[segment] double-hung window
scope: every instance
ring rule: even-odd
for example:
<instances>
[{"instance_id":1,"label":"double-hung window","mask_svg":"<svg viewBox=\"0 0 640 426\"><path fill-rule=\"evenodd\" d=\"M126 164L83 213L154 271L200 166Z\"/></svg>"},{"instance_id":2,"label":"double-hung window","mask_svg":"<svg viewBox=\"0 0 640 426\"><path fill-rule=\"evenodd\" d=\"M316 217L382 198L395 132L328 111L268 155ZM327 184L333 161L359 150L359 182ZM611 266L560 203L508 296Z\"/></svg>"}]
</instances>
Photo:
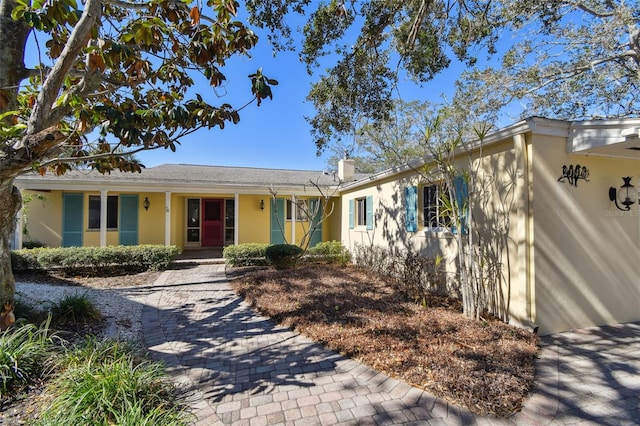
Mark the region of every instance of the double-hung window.
<instances>
[{"instance_id":1,"label":"double-hung window","mask_svg":"<svg viewBox=\"0 0 640 426\"><path fill-rule=\"evenodd\" d=\"M356 226L367 226L367 199L365 197L356 199Z\"/></svg>"},{"instance_id":2,"label":"double-hung window","mask_svg":"<svg viewBox=\"0 0 640 426\"><path fill-rule=\"evenodd\" d=\"M423 215L425 228L436 228L449 227L451 224L450 213L446 207L445 199L449 197L444 184L436 184L423 187Z\"/></svg>"},{"instance_id":3,"label":"double-hung window","mask_svg":"<svg viewBox=\"0 0 640 426\"><path fill-rule=\"evenodd\" d=\"M373 200L373 196L370 195L365 197L353 198L349 200L349 229L361 228L365 228L368 230L374 230Z\"/></svg>"},{"instance_id":4,"label":"double-hung window","mask_svg":"<svg viewBox=\"0 0 640 426\"><path fill-rule=\"evenodd\" d=\"M89 208L88 229L93 230L100 230L101 214L101 196L89 195ZM118 229L118 196L107 196L107 229L113 230Z\"/></svg>"}]
</instances>

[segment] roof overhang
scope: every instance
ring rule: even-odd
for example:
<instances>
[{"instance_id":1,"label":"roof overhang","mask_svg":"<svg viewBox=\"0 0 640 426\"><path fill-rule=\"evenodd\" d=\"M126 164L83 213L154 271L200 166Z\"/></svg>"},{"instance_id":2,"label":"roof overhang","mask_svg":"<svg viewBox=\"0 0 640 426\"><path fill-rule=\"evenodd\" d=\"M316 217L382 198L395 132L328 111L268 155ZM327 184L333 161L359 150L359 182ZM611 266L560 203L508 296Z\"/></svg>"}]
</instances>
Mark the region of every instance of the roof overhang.
<instances>
[{"instance_id":1,"label":"roof overhang","mask_svg":"<svg viewBox=\"0 0 640 426\"><path fill-rule=\"evenodd\" d=\"M626 119L623 120L589 121L572 123L567 141L567 152L571 153L619 158L640 159L640 119Z\"/></svg>"},{"instance_id":2,"label":"roof overhang","mask_svg":"<svg viewBox=\"0 0 640 426\"><path fill-rule=\"evenodd\" d=\"M569 123L565 121L549 119L538 117L531 117L508 126L489 133L481 139L471 140L464 144L464 147L460 148L458 154L463 154L476 151L481 148L485 148L512 138L516 135L528 133L534 133L543 135L567 137L569 129ZM430 154L409 163L388 169L372 175L367 178L345 185L340 189L345 190L352 190L369 184L373 181L377 181L418 169L428 163L433 162L433 158Z\"/></svg>"},{"instance_id":3,"label":"roof overhang","mask_svg":"<svg viewBox=\"0 0 640 426\"><path fill-rule=\"evenodd\" d=\"M312 196L322 195L314 185L278 185L271 187L265 185L261 186L236 184L225 184L169 182L110 181L84 180L79 179L61 180L34 177L21 177L16 178L16 185L22 190L42 190L47 191L51 190L97 192L104 190L108 192L136 192L145 193L164 192L188 194L239 194L244 195L248 194L269 196L273 190L281 195Z\"/></svg>"}]
</instances>

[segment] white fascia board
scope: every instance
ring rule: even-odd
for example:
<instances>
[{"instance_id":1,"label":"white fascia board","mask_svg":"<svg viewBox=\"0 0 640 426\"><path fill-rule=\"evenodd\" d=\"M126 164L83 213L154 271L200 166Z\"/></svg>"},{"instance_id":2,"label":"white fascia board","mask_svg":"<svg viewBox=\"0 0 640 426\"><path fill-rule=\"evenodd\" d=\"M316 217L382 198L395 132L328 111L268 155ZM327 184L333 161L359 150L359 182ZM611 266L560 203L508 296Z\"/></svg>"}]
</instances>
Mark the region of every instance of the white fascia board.
<instances>
[{"instance_id":1,"label":"white fascia board","mask_svg":"<svg viewBox=\"0 0 640 426\"><path fill-rule=\"evenodd\" d=\"M618 119L616 120L595 120L579 122L575 122L571 124L570 133L567 142L567 152L572 153L579 153L603 147L612 146L626 142L630 139L639 137L640 129L640 119Z\"/></svg>"},{"instance_id":2,"label":"white fascia board","mask_svg":"<svg viewBox=\"0 0 640 426\"><path fill-rule=\"evenodd\" d=\"M507 127L498 130L489 134L481 140L477 139L473 140L465 144L466 148L458 150L460 154L480 148L481 146L485 148L494 144L501 142L518 134L535 131L535 133L550 134L563 133L566 137L568 130L568 123L562 121L545 119L536 117L521 121ZM429 163L433 160L433 156L429 155L413 161L405 165L399 166L382 171L355 182L343 185L339 190L351 190L371 184L373 182L402 174L419 168Z\"/></svg>"},{"instance_id":3,"label":"white fascia board","mask_svg":"<svg viewBox=\"0 0 640 426\"><path fill-rule=\"evenodd\" d=\"M244 185L212 185L208 184L190 185L186 184L176 185L168 185L164 183L108 182L83 181L79 180L68 181L42 180L24 179L16 178L16 184L20 189L43 190L80 191L88 192L99 191L105 188L109 191L128 192L143 192L147 193L158 192L185 193L212 194L227 193L270 195L270 188L266 186ZM281 194L318 196L322 194L313 185L303 186L283 186L273 187Z\"/></svg>"}]
</instances>

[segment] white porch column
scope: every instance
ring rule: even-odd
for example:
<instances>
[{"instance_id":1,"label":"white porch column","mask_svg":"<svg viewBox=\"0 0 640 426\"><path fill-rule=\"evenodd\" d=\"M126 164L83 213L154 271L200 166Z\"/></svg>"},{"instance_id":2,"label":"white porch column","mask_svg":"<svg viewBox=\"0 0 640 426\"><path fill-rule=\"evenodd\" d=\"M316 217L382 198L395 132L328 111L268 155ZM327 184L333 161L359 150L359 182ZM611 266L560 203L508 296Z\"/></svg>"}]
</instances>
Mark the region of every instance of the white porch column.
<instances>
[{"instance_id":1,"label":"white porch column","mask_svg":"<svg viewBox=\"0 0 640 426\"><path fill-rule=\"evenodd\" d=\"M297 209L296 196L292 194L291 199L291 204L292 202L291 209L292 210L291 217L291 239L290 244L296 245L296 229L297 213ZM286 209L285 207L285 211L286 213Z\"/></svg>"},{"instance_id":2,"label":"white porch column","mask_svg":"<svg viewBox=\"0 0 640 426\"><path fill-rule=\"evenodd\" d=\"M171 245L171 192L165 192L165 246Z\"/></svg>"},{"instance_id":3,"label":"white porch column","mask_svg":"<svg viewBox=\"0 0 640 426\"><path fill-rule=\"evenodd\" d=\"M240 212L239 205L239 194L235 192L234 199L234 245L238 245L239 243L239 210Z\"/></svg>"},{"instance_id":4,"label":"white porch column","mask_svg":"<svg viewBox=\"0 0 640 426\"><path fill-rule=\"evenodd\" d=\"M107 244L107 200L108 202L107 190L102 189L100 193L101 198L100 203L100 247L105 247Z\"/></svg>"}]
</instances>

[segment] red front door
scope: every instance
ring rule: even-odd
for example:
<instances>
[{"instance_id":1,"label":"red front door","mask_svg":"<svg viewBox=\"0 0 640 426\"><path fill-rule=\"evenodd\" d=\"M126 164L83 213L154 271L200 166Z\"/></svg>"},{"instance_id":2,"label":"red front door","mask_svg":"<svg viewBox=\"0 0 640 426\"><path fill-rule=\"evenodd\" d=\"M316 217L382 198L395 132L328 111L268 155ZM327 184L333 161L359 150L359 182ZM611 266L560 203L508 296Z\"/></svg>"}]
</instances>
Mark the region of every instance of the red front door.
<instances>
[{"instance_id":1,"label":"red front door","mask_svg":"<svg viewBox=\"0 0 640 426\"><path fill-rule=\"evenodd\" d=\"M223 200L217 199L202 199L202 234L201 245L206 247L219 246L223 246L224 240L224 204Z\"/></svg>"}]
</instances>

